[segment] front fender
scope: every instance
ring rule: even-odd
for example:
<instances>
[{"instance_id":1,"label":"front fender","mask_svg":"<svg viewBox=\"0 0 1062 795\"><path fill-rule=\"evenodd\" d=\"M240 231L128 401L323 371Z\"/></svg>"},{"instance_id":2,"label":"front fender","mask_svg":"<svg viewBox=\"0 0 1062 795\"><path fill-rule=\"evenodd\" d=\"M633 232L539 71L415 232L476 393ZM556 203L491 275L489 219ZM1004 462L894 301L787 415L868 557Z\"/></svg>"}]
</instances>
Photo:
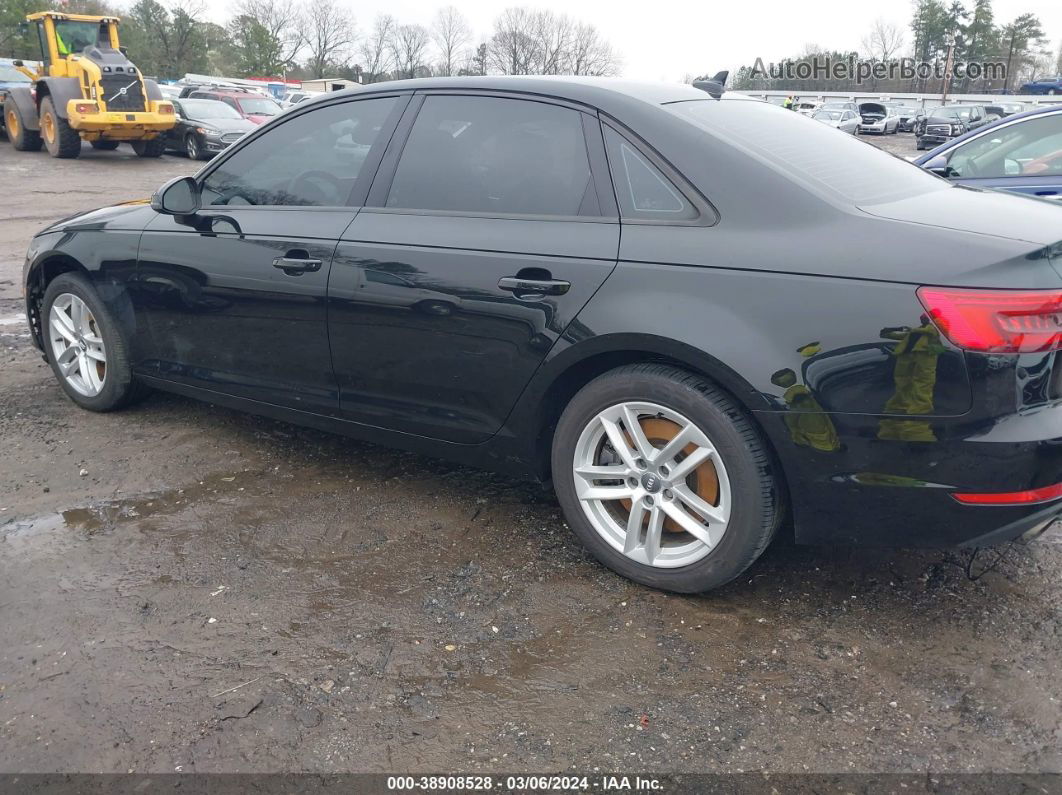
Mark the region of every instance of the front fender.
<instances>
[{"instance_id":1,"label":"front fender","mask_svg":"<svg viewBox=\"0 0 1062 795\"><path fill-rule=\"evenodd\" d=\"M61 77L49 77L38 81L38 89L37 98L40 102L46 93L52 98L56 114L61 118L68 119L67 105L70 100L80 99L84 98L80 83L77 78ZM41 91L42 87L46 87L46 91Z\"/></svg>"}]
</instances>

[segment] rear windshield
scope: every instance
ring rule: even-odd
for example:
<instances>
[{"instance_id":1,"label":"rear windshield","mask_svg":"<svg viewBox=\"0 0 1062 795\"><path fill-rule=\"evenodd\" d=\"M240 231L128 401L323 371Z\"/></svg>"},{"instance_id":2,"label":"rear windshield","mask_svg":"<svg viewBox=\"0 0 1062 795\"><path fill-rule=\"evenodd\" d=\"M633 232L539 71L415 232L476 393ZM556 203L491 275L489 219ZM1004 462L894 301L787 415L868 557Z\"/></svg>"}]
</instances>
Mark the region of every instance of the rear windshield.
<instances>
[{"instance_id":1,"label":"rear windshield","mask_svg":"<svg viewBox=\"0 0 1062 795\"><path fill-rule=\"evenodd\" d=\"M845 202L857 205L875 204L946 188L948 184L912 164L851 136L838 135L836 130L799 114L785 111L762 102L744 101L691 100L664 105L666 109L729 144L773 165L797 179L824 190Z\"/></svg>"}]
</instances>

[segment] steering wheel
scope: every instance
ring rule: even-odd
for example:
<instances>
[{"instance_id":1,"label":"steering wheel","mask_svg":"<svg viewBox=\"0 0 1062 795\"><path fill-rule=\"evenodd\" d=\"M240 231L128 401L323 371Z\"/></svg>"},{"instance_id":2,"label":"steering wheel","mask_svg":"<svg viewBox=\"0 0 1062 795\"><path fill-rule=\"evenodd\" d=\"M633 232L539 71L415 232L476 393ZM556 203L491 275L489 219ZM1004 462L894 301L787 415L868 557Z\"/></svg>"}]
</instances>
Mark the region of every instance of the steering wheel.
<instances>
[{"instance_id":1,"label":"steering wheel","mask_svg":"<svg viewBox=\"0 0 1062 795\"><path fill-rule=\"evenodd\" d=\"M342 180L331 173L320 170L313 170L298 175L293 179L289 187L289 192L294 195L307 198L313 201L320 198L320 204L326 204L330 201L338 199L342 194Z\"/></svg>"}]
</instances>

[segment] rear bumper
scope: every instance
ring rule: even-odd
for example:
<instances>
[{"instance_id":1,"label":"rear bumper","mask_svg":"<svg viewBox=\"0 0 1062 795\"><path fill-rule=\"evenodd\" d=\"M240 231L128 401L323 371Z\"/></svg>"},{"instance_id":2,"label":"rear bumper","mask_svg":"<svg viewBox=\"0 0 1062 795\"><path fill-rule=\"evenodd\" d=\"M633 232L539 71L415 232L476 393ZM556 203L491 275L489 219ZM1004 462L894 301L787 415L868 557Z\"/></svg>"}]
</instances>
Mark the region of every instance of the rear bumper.
<instances>
[{"instance_id":1,"label":"rear bumper","mask_svg":"<svg viewBox=\"0 0 1062 795\"><path fill-rule=\"evenodd\" d=\"M75 107L77 101L71 100L68 107L68 121L71 127L83 133L86 138L104 137L110 140L140 140L154 138L159 133L172 129L176 123L175 115L171 113L159 113L157 109L141 112L105 111L90 113L78 113ZM157 101L148 105L158 105Z\"/></svg>"},{"instance_id":2,"label":"rear bumper","mask_svg":"<svg viewBox=\"0 0 1062 795\"><path fill-rule=\"evenodd\" d=\"M800 542L913 547L984 546L1013 540L1062 516L1062 499L1032 504L988 505L959 503L954 493L999 494L1037 489L1062 482L1062 403L987 421L961 417L931 419L843 414L820 415L803 433L788 412L757 412L757 416L777 452L788 485L797 537Z\"/></svg>"}]
</instances>

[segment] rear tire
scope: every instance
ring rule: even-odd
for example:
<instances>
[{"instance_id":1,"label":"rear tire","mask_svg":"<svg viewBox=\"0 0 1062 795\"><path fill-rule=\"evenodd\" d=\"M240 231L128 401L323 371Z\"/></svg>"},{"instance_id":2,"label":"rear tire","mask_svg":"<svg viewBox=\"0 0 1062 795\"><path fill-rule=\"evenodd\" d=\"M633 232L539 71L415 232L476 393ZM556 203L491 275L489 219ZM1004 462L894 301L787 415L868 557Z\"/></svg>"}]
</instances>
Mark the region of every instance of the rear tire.
<instances>
[{"instance_id":1,"label":"rear tire","mask_svg":"<svg viewBox=\"0 0 1062 795\"><path fill-rule=\"evenodd\" d=\"M124 407L146 395L149 390L133 378L125 340L119 325L88 279L79 273L66 272L56 277L47 287L41 307L42 331L46 357L62 389L73 402L85 409L98 412L106 412ZM52 313L53 308L62 315L64 334L56 330ZM96 369L91 377L79 375L85 365ZM79 302L81 314L73 312L71 305ZM86 354L83 359L77 354L79 346Z\"/></svg>"},{"instance_id":2,"label":"rear tire","mask_svg":"<svg viewBox=\"0 0 1062 795\"><path fill-rule=\"evenodd\" d=\"M743 573L768 546L782 518L784 503L764 439L747 414L708 380L676 368L657 364L637 364L613 370L588 383L567 405L555 431L551 458L554 488L569 525L588 550L607 567L636 582L672 592L697 593L720 587ZM691 442L661 453L679 435ZM682 471L682 461L695 455L699 463ZM632 421L641 434L630 434L626 426ZM600 468L624 472L613 478ZM620 453L613 440L626 447Z\"/></svg>"},{"instance_id":3,"label":"rear tire","mask_svg":"<svg viewBox=\"0 0 1062 795\"><path fill-rule=\"evenodd\" d=\"M165 141L160 137L154 139L143 141L135 141L131 143L133 150L139 157L146 158L157 158L161 156L165 149Z\"/></svg>"},{"instance_id":4,"label":"rear tire","mask_svg":"<svg viewBox=\"0 0 1062 795\"><path fill-rule=\"evenodd\" d=\"M19 151L38 151L44 146L39 130L27 130L24 121L15 101L11 100L4 104L3 111L7 136L14 148Z\"/></svg>"},{"instance_id":5,"label":"rear tire","mask_svg":"<svg viewBox=\"0 0 1062 795\"><path fill-rule=\"evenodd\" d=\"M96 140L90 142L92 149L99 151L115 151L119 146L120 142L107 140Z\"/></svg>"},{"instance_id":6,"label":"rear tire","mask_svg":"<svg viewBox=\"0 0 1062 795\"><path fill-rule=\"evenodd\" d=\"M45 146L51 156L64 159L77 158L81 151L81 138L77 131L70 126L66 119L61 118L56 111L52 99L49 95L42 100L40 108L40 126Z\"/></svg>"}]
</instances>

